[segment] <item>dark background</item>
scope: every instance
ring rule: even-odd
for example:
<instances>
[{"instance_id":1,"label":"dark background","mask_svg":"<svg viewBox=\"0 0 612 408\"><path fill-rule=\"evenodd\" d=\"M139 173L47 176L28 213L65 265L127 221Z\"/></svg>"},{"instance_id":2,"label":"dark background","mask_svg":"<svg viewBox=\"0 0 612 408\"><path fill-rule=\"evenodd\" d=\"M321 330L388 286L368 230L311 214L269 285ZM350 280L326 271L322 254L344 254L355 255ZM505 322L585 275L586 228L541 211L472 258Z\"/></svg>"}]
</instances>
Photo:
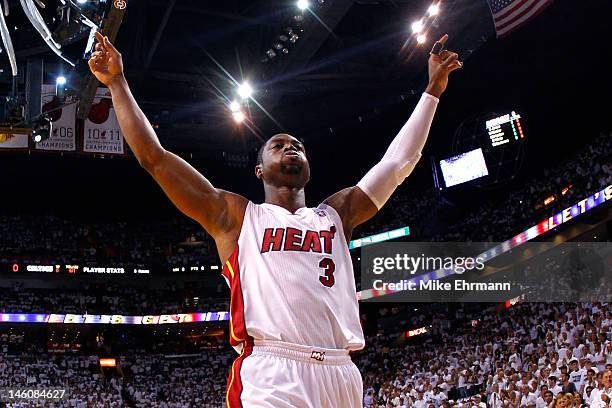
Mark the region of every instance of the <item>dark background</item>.
<instances>
[{"instance_id":1,"label":"dark background","mask_svg":"<svg viewBox=\"0 0 612 408\"><path fill-rule=\"evenodd\" d=\"M501 40L496 39L486 1L442 1L440 18L430 30L426 47L417 47L410 40L410 23L426 12L429 1L326 1L312 9L333 29L333 36L313 18L306 19L301 37L287 55L262 63L262 57L297 11L292 1L230 1L218 3L184 0L174 2L132 0L116 43L124 57L127 75L135 95L152 122L159 125L158 133L165 147L183 155L217 186L243 194L256 201L264 200L260 184L253 175L252 160L261 139L245 127L234 124L221 94L233 95L234 87L209 55L237 79L248 78L256 91L254 97L282 126L277 126L253 103L249 114L263 139L283 130L304 139L313 171L311 183L307 186L308 204L313 205L338 189L355 183L380 158L391 139L407 119L426 84L427 51L434 39L446 32L450 34L449 49L458 51L466 66L452 75L450 86L442 98L420 166L400 190L414 196L433 186L429 157L440 159L451 156L453 135L461 121L479 112L522 112L527 132L525 161L516 179L495 189L478 190L479 201L497 195L571 156L573 151L612 127L608 98L611 90L608 31L611 4L606 1L556 1L527 26ZM134 158L93 158L89 156L0 152L0 213L51 213L65 216L113 220L167 218L177 213ZM16 2L6 20L24 25L14 39L20 62L25 62L37 45L37 36L29 31ZM474 205L474 187L465 187L445 194L459 206ZM42 52L49 79L62 70L54 54ZM243 168L229 167L224 157L228 154L249 155L251 163ZM166 11L170 15L155 47L155 41ZM5 73L10 70L4 53L0 58ZM0 87L6 94L10 88L5 81Z\"/></svg>"}]
</instances>

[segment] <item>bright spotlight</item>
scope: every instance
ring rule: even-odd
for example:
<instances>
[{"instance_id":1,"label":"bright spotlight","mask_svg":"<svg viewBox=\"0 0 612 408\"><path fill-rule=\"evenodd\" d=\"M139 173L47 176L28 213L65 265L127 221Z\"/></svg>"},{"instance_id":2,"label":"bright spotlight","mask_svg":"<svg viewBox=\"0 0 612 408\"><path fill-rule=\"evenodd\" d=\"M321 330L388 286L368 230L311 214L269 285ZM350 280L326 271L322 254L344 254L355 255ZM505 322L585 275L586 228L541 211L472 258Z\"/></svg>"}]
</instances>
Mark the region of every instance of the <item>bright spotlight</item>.
<instances>
[{"instance_id":1,"label":"bright spotlight","mask_svg":"<svg viewBox=\"0 0 612 408\"><path fill-rule=\"evenodd\" d=\"M235 122L239 123L243 122L246 118L245 114L241 111L236 111L238 112L233 112L232 116L235 121Z\"/></svg>"},{"instance_id":2,"label":"bright spotlight","mask_svg":"<svg viewBox=\"0 0 612 408\"><path fill-rule=\"evenodd\" d=\"M417 36L417 41L420 45L421 44L425 43L426 39L426 36L423 34L421 34Z\"/></svg>"},{"instance_id":3,"label":"bright spotlight","mask_svg":"<svg viewBox=\"0 0 612 408\"><path fill-rule=\"evenodd\" d=\"M55 93L56 97L59 98L60 102L63 102L65 99L65 86L67 81L65 77L63 76L59 76L56 78L56 82Z\"/></svg>"},{"instance_id":4,"label":"bright spotlight","mask_svg":"<svg viewBox=\"0 0 612 408\"><path fill-rule=\"evenodd\" d=\"M433 4L428 8L428 12L429 16L434 16L438 14L439 12L439 4Z\"/></svg>"},{"instance_id":5,"label":"bright spotlight","mask_svg":"<svg viewBox=\"0 0 612 408\"><path fill-rule=\"evenodd\" d=\"M87 0L77 0L77 1L79 4L83 4L87 2Z\"/></svg>"},{"instance_id":6,"label":"bright spotlight","mask_svg":"<svg viewBox=\"0 0 612 408\"><path fill-rule=\"evenodd\" d=\"M246 99L250 97L251 97L253 90L249 83L245 82L239 86L238 89L238 94L239 94L241 98Z\"/></svg>"},{"instance_id":7,"label":"bright spotlight","mask_svg":"<svg viewBox=\"0 0 612 408\"><path fill-rule=\"evenodd\" d=\"M310 5L309 1L307 0L298 0L297 3L297 7L301 10L306 10Z\"/></svg>"},{"instance_id":8,"label":"bright spotlight","mask_svg":"<svg viewBox=\"0 0 612 408\"><path fill-rule=\"evenodd\" d=\"M241 106L240 105L237 101L232 101L229 106L231 112L237 112L239 111Z\"/></svg>"},{"instance_id":9,"label":"bright spotlight","mask_svg":"<svg viewBox=\"0 0 612 408\"><path fill-rule=\"evenodd\" d=\"M423 22L422 20L418 20L414 22L413 22L411 26L413 33L420 33L423 28Z\"/></svg>"}]
</instances>

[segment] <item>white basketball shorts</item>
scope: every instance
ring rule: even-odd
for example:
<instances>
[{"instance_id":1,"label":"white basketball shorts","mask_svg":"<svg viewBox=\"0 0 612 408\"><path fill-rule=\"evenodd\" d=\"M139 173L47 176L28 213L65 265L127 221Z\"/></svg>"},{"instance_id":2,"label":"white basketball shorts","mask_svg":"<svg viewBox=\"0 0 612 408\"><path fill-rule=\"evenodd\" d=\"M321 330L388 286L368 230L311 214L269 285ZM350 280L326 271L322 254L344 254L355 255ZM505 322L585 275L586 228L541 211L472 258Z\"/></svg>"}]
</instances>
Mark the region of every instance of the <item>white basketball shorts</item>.
<instances>
[{"instance_id":1,"label":"white basketball shorts","mask_svg":"<svg viewBox=\"0 0 612 408\"><path fill-rule=\"evenodd\" d=\"M245 345L242 354L234 361L228 380L226 408L355 408L362 407L363 384L360 372L352 361L347 350L335 350L304 346L281 342L255 340L254 345Z\"/></svg>"}]
</instances>

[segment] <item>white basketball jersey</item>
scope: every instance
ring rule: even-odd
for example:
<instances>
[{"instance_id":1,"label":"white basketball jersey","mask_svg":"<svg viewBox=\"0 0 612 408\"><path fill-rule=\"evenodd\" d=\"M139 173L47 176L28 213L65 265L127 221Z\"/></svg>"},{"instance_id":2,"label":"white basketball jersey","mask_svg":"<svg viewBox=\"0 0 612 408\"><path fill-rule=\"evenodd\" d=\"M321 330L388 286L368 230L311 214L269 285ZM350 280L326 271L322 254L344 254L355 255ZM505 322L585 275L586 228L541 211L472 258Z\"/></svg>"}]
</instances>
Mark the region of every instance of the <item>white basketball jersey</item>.
<instances>
[{"instance_id":1,"label":"white basketball jersey","mask_svg":"<svg viewBox=\"0 0 612 408\"><path fill-rule=\"evenodd\" d=\"M272 340L331 349L357 350L364 347L364 339L360 321L352 263L339 214L331 207L322 203L318 208L301 208L293 214L285 208L266 203L260 205L248 202L242 227L236 248L223 267L223 274L230 286L231 295L230 318L230 343L238 349L254 340Z\"/></svg>"}]
</instances>

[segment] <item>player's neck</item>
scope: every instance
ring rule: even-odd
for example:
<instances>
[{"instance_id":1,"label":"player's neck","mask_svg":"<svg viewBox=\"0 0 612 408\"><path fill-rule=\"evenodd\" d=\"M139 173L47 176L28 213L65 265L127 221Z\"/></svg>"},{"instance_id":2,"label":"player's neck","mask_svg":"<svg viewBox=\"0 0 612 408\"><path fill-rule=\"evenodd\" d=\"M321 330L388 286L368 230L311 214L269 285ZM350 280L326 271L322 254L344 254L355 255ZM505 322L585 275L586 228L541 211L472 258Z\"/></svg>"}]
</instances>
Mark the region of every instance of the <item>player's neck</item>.
<instances>
[{"instance_id":1,"label":"player's neck","mask_svg":"<svg viewBox=\"0 0 612 408\"><path fill-rule=\"evenodd\" d=\"M305 193L303 188L282 187L268 186L270 185L264 187L265 191L265 202L282 207L293 213L299 209L305 207Z\"/></svg>"}]
</instances>

